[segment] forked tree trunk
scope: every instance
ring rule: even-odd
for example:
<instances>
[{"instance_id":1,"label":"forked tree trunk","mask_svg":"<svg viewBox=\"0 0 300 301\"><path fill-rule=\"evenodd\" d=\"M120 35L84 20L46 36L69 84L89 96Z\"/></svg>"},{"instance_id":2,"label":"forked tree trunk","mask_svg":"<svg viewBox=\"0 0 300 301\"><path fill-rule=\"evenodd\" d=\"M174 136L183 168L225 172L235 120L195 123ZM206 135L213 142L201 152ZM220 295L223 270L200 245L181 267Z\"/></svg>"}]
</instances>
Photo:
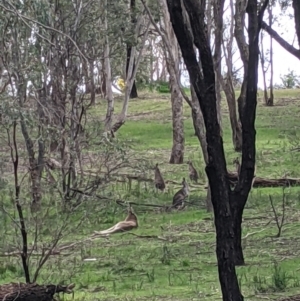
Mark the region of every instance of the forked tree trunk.
<instances>
[{"instance_id":1,"label":"forked tree trunk","mask_svg":"<svg viewBox=\"0 0 300 301\"><path fill-rule=\"evenodd\" d=\"M243 146L241 171L239 181L232 193L228 178L222 138L220 132L220 126L217 120L217 103L215 89L215 78L212 55L206 34L204 3L196 0L167 0L171 21L189 73L191 81L195 89L203 115L206 129L207 148L209 159L206 169L211 189L212 201L214 208L217 246L216 250L218 262L219 277L224 301L242 301L243 297L240 291L235 269L235 257L239 256L237 244L240 243L238 234L241 229L242 214L251 186L254 172L255 160L255 130L254 126L257 98L258 40L259 31L264 11L269 0L266 0L257 17L257 0L248 0L249 40L249 46L250 52L249 56L248 81L246 89L246 96L241 117L243 136ZM199 49L203 75L201 73L193 47L193 43ZM187 23L184 19L182 1L188 13L192 30L192 35Z\"/></svg>"},{"instance_id":2,"label":"forked tree trunk","mask_svg":"<svg viewBox=\"0 0 300 301\"><path fill-rule=\"evenodd\" d=\"M131 54L128 69L126 80L126 84L124 100L122 110L119 116L118 115L118 120L114 123L111 129L112 132L117 132L125 122L126 120L129 102L130 94L134 80L135 80L137 70L142 57L149 31L150 21L145 25L146 29L144 32L143 39L142 37L141 45L137 58L135 59L136 51L136 47L132 47L131 50ZM135 37L136 37L140 34L141 26L144 16L140 16L136 24L135 33ZM135 64L134 63L135 60Z\"/></svg>"}]
</instances>

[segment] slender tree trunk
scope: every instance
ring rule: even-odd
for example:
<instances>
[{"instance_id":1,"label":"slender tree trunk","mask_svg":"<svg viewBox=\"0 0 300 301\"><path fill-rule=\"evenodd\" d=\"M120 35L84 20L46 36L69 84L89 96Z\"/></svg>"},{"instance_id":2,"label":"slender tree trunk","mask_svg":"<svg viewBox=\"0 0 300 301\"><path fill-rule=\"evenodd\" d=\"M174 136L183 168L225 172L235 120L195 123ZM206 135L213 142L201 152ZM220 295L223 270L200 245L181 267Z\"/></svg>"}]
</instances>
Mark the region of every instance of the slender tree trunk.
<instances>
[{"instance_id":1,"label":"slender tree trunk","mask_svg":"<svg viewBox=\"0 0 300 301\"><path fill-rule=\"evenodd\" d=\"M266 82L266 74L267 70L265 68L265 59L263 43L263 32L261 32L261 37L260 42L261 40L261 45L260 58L262 71L263 77L264 91L264 95L265 105L268 105L268 90Z\"/></svg>"},{"instance_id":2,"label":"slender tree trunk","mask_svg":"<svg viewBox=\"0 0 300 301\"><path fill-rule=\"evenodd\" d=\"M136 26L136 1L134 0L130 0L131 22L133 28L134 27ZM126 47L127 54L126 65L126 77L128 77L128 72L130 61L131 56L132 52L132 45L128 43ZM134 78L132 85L129 96L130 99L133 99L138 97L136 85L135 80ZM135 69L135 59L133 62L133 69Z\"/></svg>"},{"instance_id":3,"label":"slender tree trunk","mask_svg":"<svg viewBox=\"0 0 300 301\"><path fill-rule=\"evenodd\" d=\"M132 89L131 89L129 98L132 99L136 98L138 97L136 85L135 80L134 80L132 85ZM132 50L132 47L127 45L127 53L126 70L126 76L127 76L129 64L131 54ZM133 63L133 68L135 68L135 63Z\"/></svg>"},{"instance_id":4,"label":"slender tree trunk","mask_svg":"<svg viewBox=\"0 0 300 301\"><path fill-rule=\"evenodd\" d=\"M243 76L243 80L240 95L237 100L238 104L239 118L241 121L242 116L241 116L245 102L246 98L247 80L248 68L248 64L249 50L246 41L244 33L245 23L245 16L247 4L247 0L236 0L235 11L234 20L235 18L235 23L234 34L236 39L240 54L243 65L244 72Z\"/></svg>"},{"instance_id":5,"label":"slender tree trunk","mask_svg":"<svg viewBox=\"0 0 300 301\"><path fill-rule=\"evenodd\" d=\"M233 144L235 151L240 152L242 149L242 134L241 125L238 121L237 106L234 88L233 83L233 64L232 60L233 56L234 27L234 7L233 0L230 0L230 5L231 23L229 29L229 38L226 45L224 39L222 39L223 53L224 53L227 70L226 78L221 79L222 86L225 94L228 106L229 112L230 121L232 132L232 138Z\"/></svg>"},{"instance_id":6,"label":"slender tree trunk","mask_svg":"<svg viewBox=\"0 0 300 301\"><path fill-rule=\"evenodd\" d=\"M184 133L183 110L183 99L179 88L177 83L176 76L171 68L169 73L170 77L171 96L172 112L172 117L173 139L173 145L169 162L171 164L182 164L184 159Z\"/></svg>"},{"instance_id":7,"label":"slender tree trunk","mask_svg":"<svg viewBox=\"0 0 300 301\"><path fill-rule=\"evenodd\" d=\"M292 1L294 12L294 18L296 33L298 40L298 44L300 48L300 1L298 0L294 0Z\"/></svg>"},{"instance_id":8,"label":"slender tree trunk","mask_svg":"<svg viewBox=\"0 0 300 301\"><path fill-rule=\"evenodd\" d=\"M184 134L183 109L183 99L180 87L180 79L178 42L177 41L170 21L167 4L165 0L161 0L160 5L163 17L164 29L165 35L163 38L164 48L163 46L164 55L169 76L169 81L171 92L172 119L173 135L173 143L169 164L182 164L184 159L184 141L185 143ZM152 23L155 22L153 19ZM151 20L153 18L151 15Z\"/></svg>"},{"instance_id":9,"label":"slender tree trunk","mask_svg":"<svg viewBox=\"0 0 300 301\"><path fill-rule=\"evenodd\" d=\"M90 90L91 98L91 105L95 105L95 89L94 72L94 60L90 60L89 64L90 74L90 80L91 92Z\"/></svg>"},{"instance_id":10,"label":"slender tree trunk","mask_svg":"<svg viewBox=\"0 0 300 301\"><path fill-rule=\"evenodd\" d=\"M224 93L225 93L229 111L230 122L232 131L232 139L235 151L240 152L241 152L242 148L242 131L240 123L238 122L236 105L235 92L232 84L232 80L228 78L226 78L223 82L223 87Z\"/></svg>"},{"instance_id":11,"label":"slender tree trunk","mask_svg":"<svg viewBox=\"0 0 300 301\"><path fill-rule=\"evenodd\" d=\"M110 131L112 126L112 122L114 109L114 100L112 88L111 68L110 59L110 50L108 36L106 35L105 39L104 60L105 75L106 85L105 83L106 89L107 109L105 123L105 129L106 131ZM108 24L106 8L105 10L105 17L104 24L105 30L108 30ZM107 0L105 0L105 8L107 7Z\"/></svg>"},{"instance_id":12,"label":"slender tree trunk","mask_svg":"<svg viewBox=\"0 0 300 301\"><path fill-rule=\"evenodd\" d=\"M191 100L192 106L191 108L192 112L192 118L195 131L196 134L200 143L200 145L202 152L205 164L207 165L209 162L207 147L206 136L205 125L203 117L197 96L195 90L191 84L191 96L192 102ZM206 200L206 206L207 212L211 212L213 211L213 207L211 199L211 191L209 183L208 182L208 186Z\"/></svg>"},{"instance_id":13,"label":"slender tree trunk","mask_svg":"<svg viewBox=\"0 0 300 301\"><path fill-rule=\"evenodd\" d=\"M223 27L223 21L224 1L222 0L214 0L213 10L215 27L214 34L215 32L215 49L213 58L214 62L216 85L217 109L217 111L219 124L220 124L221 135L222 135L222 131L221 100L221 81L222 77L221 70L221 66L222 54L221 49L222 45Z\"/></svg>"},{"instance_id":14,"label":"slender tree trunk","mask_svg":"<svg viewBox=\"0 0 300 301\"><path fill-rule=\"evenodd\" d=\"M271 106L275 105L274 104L274 100L273 85L274 68L273 59L273 39L271 35L270 36L270 74L270 97L268 101L268 105ZM273 16L272 3L271 3L268 8L269 18L269 26L271 26L273 22Z\"/></svg>"}]
</instances>

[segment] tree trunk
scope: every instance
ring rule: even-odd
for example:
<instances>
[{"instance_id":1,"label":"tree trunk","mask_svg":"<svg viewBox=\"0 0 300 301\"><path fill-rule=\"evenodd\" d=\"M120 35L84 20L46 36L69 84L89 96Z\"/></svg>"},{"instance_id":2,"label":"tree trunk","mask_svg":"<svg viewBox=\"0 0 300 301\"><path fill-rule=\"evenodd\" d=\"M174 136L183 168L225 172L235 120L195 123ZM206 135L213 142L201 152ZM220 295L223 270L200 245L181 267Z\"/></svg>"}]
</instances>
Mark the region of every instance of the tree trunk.
<instances>
[{"instance_id":1,"label":"tree trunk","mask_svg":"<svg viewBox=\"0 0 300 301\"><path fill-rule=\"evenodd\" d=\"M257 0L248 0L247 12L249 17L248 27L249 31L249 67L247 71L248 82L246 88L246 97L242 109L241 119L243 132L242 161L240 177L233 193L241 197L233 199L228 177L223 142L220 132L220 126L217 120L217 102L215 90L215 81L214 66L209 43L206 34L204 2L196 0L183 0L189 19L189 23L184 15L181 0L167 0L171 21L180 46L185 63L190 76L191 83L195 89L203 115L206 128L206 137L209 162L206 167L206 171L211 189L211 194L215 217L215 224L217 236L216 250L218 262L219 277L224 301L242 301L243 297L240 291L235 269L236 242L239 237L235 225L243 211L252 183L255 165L255 119L257 99L258 41L261 22L268 0L266 0L257 17ZM201 72L193 46L194 44L199 49L202 70ZM237 202L238 198L242 203Z\"/></svg>"},{"instance_id":2,"label":"tree trunk","mask_svg":"<svg viewBox=\"0 0 300 301\"><path fill-rule=\"evenodd\" d=\"M237 101L238 103L239 119L241 120L242 116L241 116L244 106L246 98L247 80L248 68L248 64L249 50L246 41L244 33L245 23L245 15L247 3L247 0L236 0L235 10L235 14L234 16L235 22L234 35L236 39L240 54L243 65L244 73L240 96L239 96Z\"/></svg>"},{"instance_id":3,"label":"tree trunk","mask_svg":"<svg viewBox=\"0 0 300 301\"><path fill-rule=\"evenodd\" d=\"M118 131L125 122L126 121L127 113L129 102L130 94L134 80L136 75L137 69L141 60L143 52L143 50L145 46L149 31L150 21L149 21L144 32L144 34L141 43L141 48L138 54L135 64L134 65L136 51L136 47L132 47L131 50L131 54L129 62L127 75L126 80L126 84L124 100L122 110L118 118L118 119L114 124L111 129L112 133ZM141 26L141 22L143 18L143 16L139 16L139 18L137 22L136 21L135 36L136 37L140 34Z\"/></svg>"},{"instance_id":4,"label":"tree trunk","mask_svg":"<svg viewBox=\"0 0 300 301\"><path fill-rule=\"evenodd\" d=\"M216 251L218 262L219 277L224 301L236 301L243 300L243 296L241 295L235 270L234 255L232 251L234 248L234 234L232 216L230 210L230 203L229 194L230 188L227 176L225 157L222 138L220 131L220 126L217 120L217 111L215 87L215 76L213 62L210 48L205 31L204 17L205 9L204 5L196 0L183 0L188 13L193 33L193 38L188 28L187 22L183 17L183 11L180 0L167 0L171 21L181 49L184 60L190 76L191 83L194 88L202 111L206 129L206 137L209 160L206 170L211 190L211 195L215 216L215 223L217 235ZM193 41L199 50L204 79L202 78L201 73L193 46Z\"/></svg>"},{"instance_id":5,"label":"tree trunk","mask_svg":"<svg viewBox=\"0 0 300 301\"><path fill-rule=\"evenodd\" d=\"M265 69L265 59L263 43L263 32L261 32L261 40L260 38L261 44L260 58L262 71L263 76L264 92L264 97L265 105L268 105L268 90L266 82L266 75L267 69Z\"/></svg>"},{"instance_id":6,"label":"tree trunk","mask_svg":"<svg viewBox=\"0 0 300 301\"><path fill-rule=\"evenodd\" d=\"M173 143L169 164L182 164L184 159L184 141L185 143L184 134L183 109L183 99L180 87L180 81L179 58L178 43L175 36L170 20L167 5L165 0L160 0L160 6L162 11L164 27L164 32L163 41L164 45L163 50L167 68L169 75L169 81L171 93L172 118L173 138ZM155 23L152 16L151 17L152 23Z\"/></svg>"},{"instance_id":7,"label":"tree trunk","mask_svg":"<svg viewBox=\"0 0 300 301\"><path fill-rule=\"evenodd\" d=\"M234 258L235 266L241 266L245 265L245 261L242 246L242 218L243 214L244 206L240 206L240 204L246 204L247 199L245 200L242 195L238 195L233 192L231 195L232 200L231 201L233 205L233 211L232 209L234 228Z\"/></svg>"},{"instance_id":8,"label":"tree trunk","mask_svg":"<svg viewBox=\"0 0 300 301\"><path fill-rule=\"evenodd\" d=\"M221 81L222 77L221 68L222 53L221 49L222 45L223 25L223 21L224 1L222 0L214 0L213 10L215 27L214 33L215 35L215 49L213 58L215 71L216 85L217 110L219 124L220 124L221 135L222 135L222 131L221 108Z\"/></svg>"},{"instance_id":9,"label":"tree trunk","mask_svg":"<svg viewBox=\"0 0 300 301\"><path fill-rule=\"evenodd\" d=\"M112 126L112 122L114 109L114 100L112 88L111 68L110 59L110 51L109 42L107 34L106 35L105 39L104 60L104 69L106 84L105 83L106 89L107 109L105 123L105 129L106 131L110 131ZM105 16L104 25L106 32L108 29L107 12L105 8L104 10ZM107 0L105 0L104 8L108 7L107 6Z\"/></svg>"},{"instance_id":10,"label":"tree trunk","mask_svg":"<svg viewBox=\"0 0 300 301\"><path fill-rule=\"evenodd\" d=\"M226 96L227 104L228 104L229 114L232 132L232 139L235 151L240 152L242 151L242 131L240 123L238 122L236 104L235 93L234 89L232 85L232 81L228 78L224 80L223 89Z\"/></svg>"},{"instance_id":11,"label":"tree trunk","mask_svg":"<svg viewBox=\"0 0 300 301\"><path fill-rule=\"evenodd\" d=\"M237 108L235 93L233 83L233 64L232 60L233 56L234 27L234 9L233 0L230 0L230 6L231 22L229 30L230 35L226 45L223 38L223 50L225 58L227 69L227 73L226 78L221 78L222 85L226 98L228 106L231 126L232 132L232 139L234 148L236 152L241 152L242 148L242 134L241 125L238 121L238 116L236 106Z\"/></svg>"},{"instance_id":12,"label":"tree trunk","mask_svg":"<svg viewBox=\"0 0 300 301\"><path fill-rule=\"evenodd\" d=\"M191 89L191 96L192 102L191 100L192 108L191 106L192 114L192 118L195 131L196 134L200 143L200 145L202 152L205 164L207 165L209 162L207 147L206 136L205 125L203 117L197 96L195 90L191 84L190 91ZM206 200L206 206L207 212L211 212L213 211L213 207L211 199L211 191L209 183L208 186Z\"/></svg>"},{"instance_id":13,"label":"tree trunk","mask_svg":"<svg viewBox=\"0 0 300 301\"><path fill-rule=\"evenodd\" d=\"M136 19L136 1L134 0L130 0L131 21L131 22L133 29L136 25L137 20ZM128 43L126 46L127 55L126 58L126 77L128 77L128 72L130 61L132 50L132 45ZM135 80L134 78L132 85L129 95L129 99L133 99L138 97L136 85ZM133 69L135 69L135 59L133 62Z\"/></svg>"},{"instance_id":14,"label":"tree trunk","mask_svg":"<svg viewBox=\"0 0 300 301\"><path fill-rule=\"evenodd\" d=\"M273 85L274 68L273 59L273 40L272 36L268 37L270 38L270 97L268 101L268 105L271 106L275 105L274 104L274 100ZM269 26L271 26L273 22L273 17L272 4L270 4L268 9L269 15Z\"/></svg>"},{"instance_id":15,"label":"tree trunk","mask_svg":"<svg viewBox=\"0 0 300 301\"><path fill-rule=\"evenodd\" d=\"M184 133L183 110L183 101L182 96L177 83L176 75L172 74L171 76L172 70L170 73L171 99L172 107L172 117L173 139L173 145L169 162L171 164L182 164L184 159Z\"/></svg>"},{"instance_id":16,"label":"tree trunk","mask_svg":"<svg viewBox=\"0 0 300 301\"><path fill-rule=\"evenodd\" d=\"M90 83L91 89L90 93L91 101L91 105L95 105L95 95L96 93L95 88L94 71L94 60L90 60L89 65L90 69L89 67L90 75Z\"/></svg>"},{"instance_id":17,"label":"tree trunk","mask_svg":"<svg viewBox=\"0 0 300 301\"><path fill-rule=\"evenodd\" d=\"M296 33L298 40L298 44L300 48L300 4L299 0L293 0L293 4L294 14L294 18Z\"/></svg>"},{"instance_id":18,"label":"tree trunk","mask_svg":"<svg viewBox=\"0 0 300 301\"><path fill-rule=\"evenodd\" d=\"M138 98L137 90L135 81L134 79L132 86L129 97L131 99ZM132 47L127 45L127 52L126 69L126 76L127 76L129 64L132 48ZM135 61L133 64L133 68L135 68Z\"/></svg>"}]
</instances>

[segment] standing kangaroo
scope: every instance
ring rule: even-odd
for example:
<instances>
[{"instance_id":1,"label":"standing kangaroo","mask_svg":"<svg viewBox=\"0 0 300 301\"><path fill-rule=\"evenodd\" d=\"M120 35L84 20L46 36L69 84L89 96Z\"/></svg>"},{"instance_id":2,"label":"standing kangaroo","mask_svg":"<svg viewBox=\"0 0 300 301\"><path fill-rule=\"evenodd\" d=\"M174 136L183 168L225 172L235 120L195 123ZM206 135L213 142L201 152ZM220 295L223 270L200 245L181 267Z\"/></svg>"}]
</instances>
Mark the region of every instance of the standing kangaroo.
<instances>
[{"instance_id":1,"label":"standing kangaroo","mask_svg":"<svg viewBox=\"0 0 300 301\"><path fill-rule=\"evenodd\" d=\"M183 209L185 205L184 200L188 197L189 193L189 188L188 184L185 179L184 177L182 183L183 187L178 191L177 191L173 197L173 206L171 207L179 209Z\"/></svg>"},{"instance_id":2,"label":"standing kangaroo","mask_svg":"<svg viewBox=\"0 0 300 301\"><path fill-rule=\"evenodd\" d=\"M155 167L155 171L154 178L155 188L161 190L163 192L165 188L165 183L160 171L160 169L158 167L158 163L156 163Z\"/></svg>"},{"instance_id":3,"label":"standing kangaroo","mask_svg":"<svg viewBox=\"0 0 300 301\"><path fill-rule=\"evenodd\" d=\"M237 179L239 180L240 173L241 167L241 165L238 157L237 157L233 160L233 165L234 163L235 167L237 174Z\"/></svg>"},{"instance_id":4,"label":"standing kangaroo","mask_svg":"<svg viewBox=\"0 0 300 301\"><path fill-rule=\"evenodd\" d=\"M189 174L190 180L195 182L196 184L199 178L197 170L195 169L191 161L186 162L188 163L189 167Z\"/></svg>"}]
</instances>

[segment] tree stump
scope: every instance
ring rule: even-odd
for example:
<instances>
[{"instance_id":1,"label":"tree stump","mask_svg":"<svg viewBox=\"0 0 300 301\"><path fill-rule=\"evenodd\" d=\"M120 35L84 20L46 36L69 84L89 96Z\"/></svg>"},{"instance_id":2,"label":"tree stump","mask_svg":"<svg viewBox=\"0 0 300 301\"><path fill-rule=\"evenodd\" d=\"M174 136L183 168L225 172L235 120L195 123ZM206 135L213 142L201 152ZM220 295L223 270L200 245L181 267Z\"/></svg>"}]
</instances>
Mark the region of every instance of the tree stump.
<instances>
[{"instance_id":1,"label":"tree stump","mask_svg":"<svg viewBox=\"0 0 300 301\"><path fill-rule=\"evenodd\" d=\"M30 284L22 283L11 283L5 284L0 286L0 301L50 301L54 300L53 296L58 293L63 292L68 294L73 293L73 289L75 286L75 284L71 284L67 286L57 285L39 285L35 283Z\"/></svg>"}]
</instances>

